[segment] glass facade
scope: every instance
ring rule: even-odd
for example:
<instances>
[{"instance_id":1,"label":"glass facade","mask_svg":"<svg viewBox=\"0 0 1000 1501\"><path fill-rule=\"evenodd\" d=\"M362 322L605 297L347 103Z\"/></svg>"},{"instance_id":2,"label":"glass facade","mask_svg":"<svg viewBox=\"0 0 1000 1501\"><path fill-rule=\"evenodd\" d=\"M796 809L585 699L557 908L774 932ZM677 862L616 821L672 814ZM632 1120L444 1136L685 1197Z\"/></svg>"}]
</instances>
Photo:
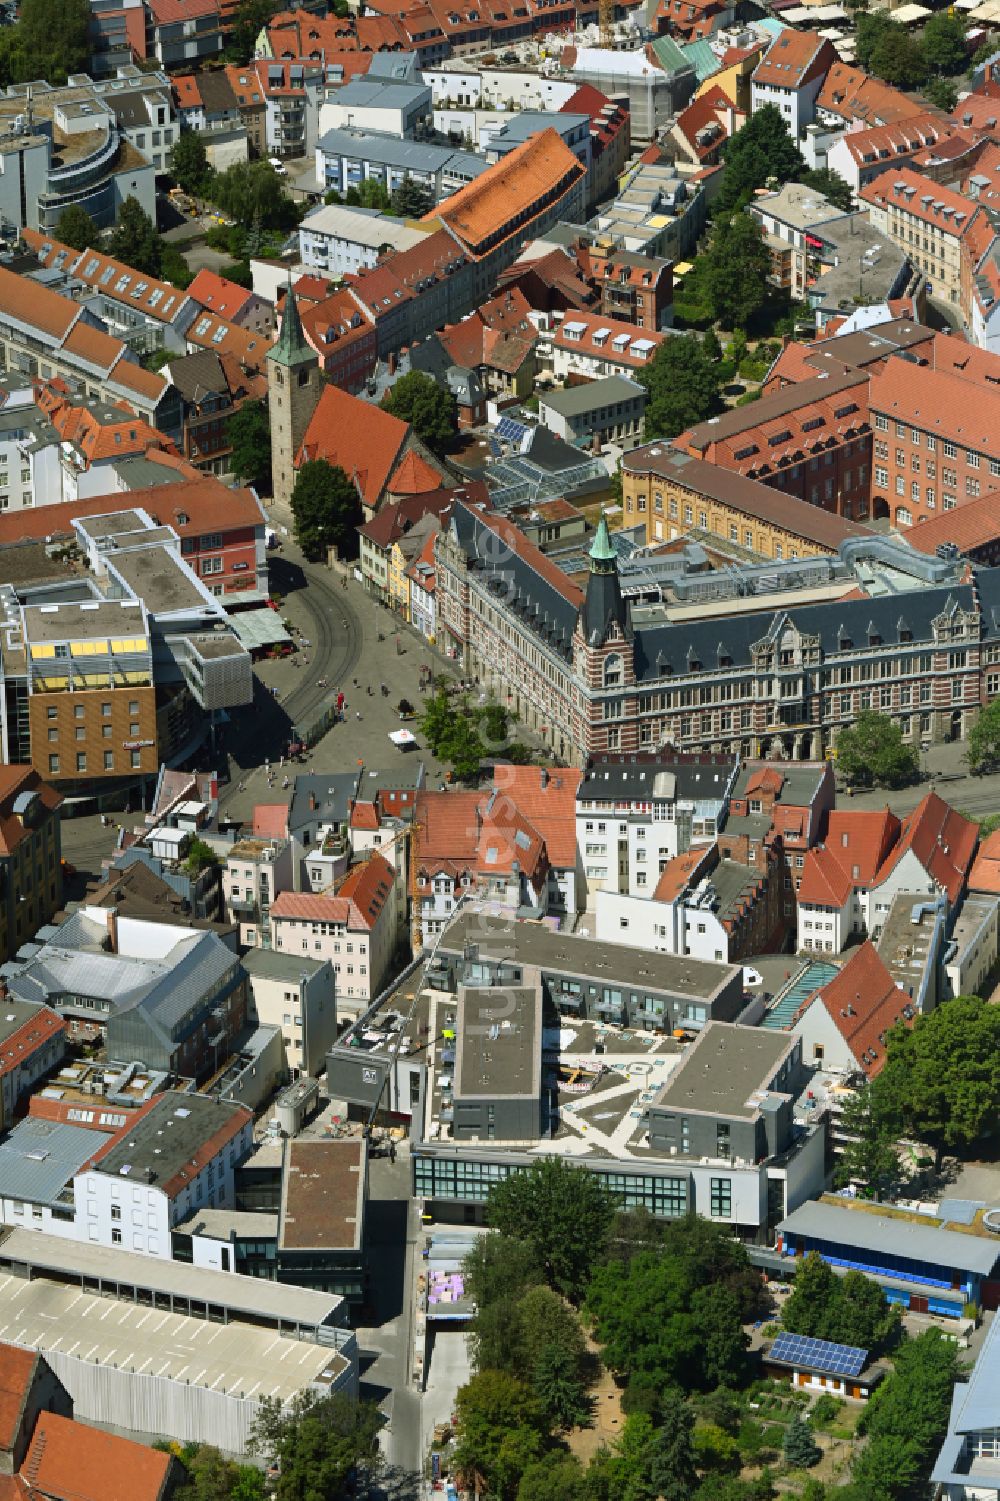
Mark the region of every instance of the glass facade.
<instances>
[{"instance_id":1,"label":"glass facade","mask_svg":"<svg viewBox=\"0 0 1000 1501\"><path fill-rule=\"evenodd\" d=\"M713 1178L710 1184L710 1211L712 1217L723 1218L731 1218L732 1209L731 1178Z\"/></svg>"},{"instance_id":2,"label":"glass facade","mask_svg":"<svg viewBox=\"0 0 1000 1501\"><path fill-rule=\"evenodd\" d=\"M416 1153L414 1157L414 1191L416 1196L431 1200L484 1203L493 1185L524 1169L525 1164L482 1162L470 1158L450 1159ZM688 1208L687 1177L666 1177L638 1171L623 1170L620 1164L610 1164L607 1168L593 1169L594 1175L626 1209L644 1208L657 1217L668 1218L683 1216Z\"/></svg>"}]
</instances>

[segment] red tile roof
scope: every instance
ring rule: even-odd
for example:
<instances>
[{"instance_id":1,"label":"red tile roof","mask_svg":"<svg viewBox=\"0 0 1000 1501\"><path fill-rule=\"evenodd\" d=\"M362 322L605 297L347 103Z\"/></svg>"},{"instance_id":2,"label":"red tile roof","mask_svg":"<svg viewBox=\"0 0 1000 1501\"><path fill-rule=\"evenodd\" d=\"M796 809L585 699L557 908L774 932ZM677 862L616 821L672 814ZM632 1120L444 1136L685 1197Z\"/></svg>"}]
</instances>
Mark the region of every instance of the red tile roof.
<instances>
[{"instance_id":1,"label":"red tile roof","mask_svg":"<svg viewBox=\"0 0 1000 1501\"><path fill-rule=\"evenodd\" d=\"M952 189L928 179L926 175L907 165L889 169L861 188L858 197L867 203L882 207L891 204L915 219L932 225L946 235L959 239L966 234L976 209L976 203Z\"/></svg>"},{"instance_id":2,"label":"red tile roof","mask_svg":"<svg viewBox=\"0 0 1000 1501\"><path fill-rule=\"evenodd\" d=\"M860 120L870 125L884 124L911 117L915 112L914 100L901 91L866 74L861 68L835 60L827 73L816 100L816 109L838 115L847 120Z\"/></svg>"},{"instance_id":3,"label":"red tile roof","mask_svg":"<svg viewBox=\"0 0 1000 1501\"><path fill-rule=\"evenodd\" d=\"M653 893L653 900L661 902L674 902L689 885L701 865L710 855L714 864L716 857L716 845L711 845L693 848L668 860L664 866Z\"/></svg>"},{"instance_id":4,"label":"red tile roof","mask_svg":"<svg viewBox=\"0 0 1000 1501\"><path fill-rule=\"evenodd\" d=\"M170 1454L46 1411L40 1412L21 1472L33 1489L52 1501L158 1501L165 1495L172 1463Z\"/></svg>"},{"instance_id":5,"label":"red tile roof","mask_svg":"<svg viewBox=\"0 0 1000 1501\"><path fill-rule=\"evenodd\" d=\"M996 436L1000 429L1000 390L974 384L949 371L921 366L894 356L872 370L869 388L869 403L872 413L884 414L891 420L903 421L943 438L958 442L988 454L996 453ZM997 365L1000 370L1000 359L993 355Z\"/></svg>"},{"instance_id":6,"label":"red tile roof","mask_svg":"<svg viewBox=\"0 0 1000 1501\"><path fill-rule=\"evenodd\" d=\"M129 508L143 508L158 525L170 525L181 537L212 531L264 527L264 517L260 503L249 489L230 489L214 476L205 474L173 484L89 497L71 502L0 514L0 545L9 544L28 537L38 541L49 535L72 535L73 519L107 514Z\"/></svg>"},{"instance_id":7,"label":"red tile roof","mask_svg":"<svg viewBox=\"0 0 1000 1501\"><path fill-rule=\"evenodd\" d=\"M514 234L524 235L536 208L566 194L585 174L584 166L551 126L531 137L427 214L424 221L445 223L470 256L478 260Z\"/></svg>"},{"instance_id":8,"label":"red tile roof","mask_svg":"<svg viewBox=\"0 0 1000 1501\"><path fill-rule=\"evenodd\" d=\"M920 521L906 531L906 540L909 545L929 555L934 555L941 544L952 543L963 553L969 553L1000 540L1000 491L991 491L979 498L962 501L956 509L935 517Z\"/></svg>"},{"instance_id":9,"label":"red tile roof","mask_svg":"<svg viewBox=\"0 0 1000 1501\"><path fill-rule=\"evenodd\" d=\"M869 887L888 856L900 832L900 821L886 808L882 811L837 810L830 812L824 843L806 853L798 895L798 902L839 908L845 905L855 887Z\"/></svg>"},{"instance_id":10,"label":"red tile roof","mask_svg":"<svg viewBox=\"0 0 1000 1501\"><path fill-rule=\"evenodd\" d=\"M0 1076L8 1073L67 1027L65 1020L47 1006L43 1006L5 1039L0 1046Z\"/></svg>"},{"instance_id":11,"label":"red tile roof","mask_svg":"<svg viewBox=\"0 0 1000 1501\"><path fill-rule=\"evenodd\" d=\"M944 892L952 903L957 902L963 890L975 850L978 834L978 825L962 816L933 791L903 821L898 842L878 871L873 884L881 886L907 851L911 850L937 887Z\"/></svg>"},{"instance_id":12,"label":"red tile roof","mask_svg":"<svg viewBox=\"0 0 1000 1501\"><path fill-rule=\"evenodd\" d=\"M276 837L288 838L288 804L255 804L253 812L253 836L265 838Z\"/></svg>"},{"instance_id":13,"label":"red tile roof","mask_svg":"<svg viewBox=\"0 0 1000 1501\"><path fill-rule=\"evenodd\" d=\"M306 430L297 463L319 458L342 468L354 482L363 501L371 510L377 509L410 431L407 424L376 406L332 385L326 385Z\"/></svg>"},{"instance_id":14,"label":"red tile roof","mask_svg":"<svg viewBox=\"0 0 1000 1501\"><path fill-rule=\"evenodd\" d=\"M11 1452L18 1440L24 1409L40 1356L34 1351L23 1350L10 1344L0 1344L0 1452Z\"/></svg>"},{"instance_id":15,"label":"red tile roof","mask_svg":"<svg viewBox=\"0 0 1000 1501\"><path fill-rule=\"evenodd\" d=\"M342 923L351 931L371 931L377 922L391 893L394 879L393 869L381 854L375 852L363 865L352 868L336 895L282 892L272 902L271 919L326 923Z\"/></svg>"},{"instance_id":16,"label":"red tile roof","mask_svg":"<svg viewBox=\"0 0 1000 1501\"><path fill-rule=\"evenodd\" d=\"M190 109L202 107L203 103L197 75L175 75L171 80L171 85L176 105L180 109Z\"/></svg>"},{"instance_id":17,"label":"red tile roof","mask_svg":"<svg viewBox=\"0 0 1000 1501\"><path fill-rule=\"evenodd\" d=\"M835 59L836 55L829 41L808 32L797 31L786 27L777 36L752 74L752 81L759 85L796 89L817 76Z\"/></svg>"},{"instance_id":18,"label":"red tile roof","mask_svg":"<svg viewBox=\"0 0 1000 1501\"><path fill-rule=\"evenodd\" d=\"M577 858L576 835L576 796L582 777L581 770L569 768L547 768L500 764L494 768L493 786L512 801L519 812L525 816L544 839L550 863L561 868L574 866Z\"/></svg>"},{"instance_id":19,"label":"red tile roof","mask_svg":"<svg viewBox=\"0 0 1000 1501\"><path fill-rule=\"evenodd\" d=\"M173 321L186 300L187 294L171 284L136 271L130 266L95 249L80 252L51 236L25 227L21 235L29 249L34 251L42 265L49 267L58 262L63 272L110 299L124 303L151 318L168 323Z\"/></svg>"},{"instance_id":20,"label":"red tile roof","mask_svg":"<svg viewBox=\"0 0 1000 1501\"><path fill-rule=\"evenodd\" d=\"M898 1021L910 1024L912 1018L904 1017L904 1008L913 1009L910 997L898 986L869 940L858 948L835 978L799 1009L798 1021L813 1004L823 1005L867 1078L874 1078L883 1068L886 1056L885 1036Z\"/></svg>"},{"instance_id":21,"label":"red tile roof","mask_svg":"<svg viewBox=\"0 0 1000 1501\"><path fill-rule=\"evenodd\" d=\"M980 846L970 873L969 882L970 890L1000 895L1000 830L996 830L986 838Z\"/></svg>"},{"instance_id":22,"label":"red tile roof","mask_svg":"<svg viewBox=\"0 0 1000 1501\"><path fill-rule=\"evenodd\" d=\"M388 492L395 496L434 494L440 491L443 476L426 460L414 450L409 450L394 469L387 485Z\"/></svg>"},{"instance_id":23,"label":"red tile roof","mask_svg":"<svg viewBox=\"0 0 1000 1501\"><path fill-rule=\"evenodd\" d=\"M264 369L267 355L274 341L270 336L257 332L251 332L213 313L206 311L195 316L185 335L189 344L197 348L206 348L218 353L226 352L231 354L247 369L258 372Z\"/></svg>"},{"instance_id":24,"label":"red tile roof","mask_svg":"<svg viewBox=\"0 0 1000 1501\"><path fill-rule=\"evenodd\" d=\"M551 338L554 345L567 351L576 351L607 363L629 369L643 369L651 363L657 350L669 336L665 334L639 327L635 324L601 316L596 312L568 313L559 324Z\"/></svg>"},{"instance_id":25,"label":"red tile roof","mask_svg":"<svg viewBox=\"0 0 1000 1501\"><path fill-rule=\"evenodd\" d=\"M253 297L252 292L206 268L201 268L187 289L188 297L226 320L234 319Z\"/></svg>"},{"instance_id":26,"label":"red tile roof","mask_svg":"<svg viewBox=\"0 0 1000 1501\"><path fill-rule=\"evenodd\" d=\"M66 337L80 316L82 310L78 304L48 288L28 281L22 276L4 267L0 267L0 315L41 331L61 343Z\"/></svg>"},{"instance_id":27,"label":"red tile roof","mask_svg":"<svg viewBox=\"0 0 1000 1501\"><path fill-rule=\"evenodd\" d=\"M9 856L30 832L14 812L14 801L23 792L37 792L41 803L46 809L53 811L59 808L64 798L40 778L32 766L18 764L0 765L0 855ZM19 540L23 533L12 527L11 531L14 539ZM10 519L16 521L22 513L10 513ZM0 517L0 524L6 518Z\"/></svg>"}]
</instances>

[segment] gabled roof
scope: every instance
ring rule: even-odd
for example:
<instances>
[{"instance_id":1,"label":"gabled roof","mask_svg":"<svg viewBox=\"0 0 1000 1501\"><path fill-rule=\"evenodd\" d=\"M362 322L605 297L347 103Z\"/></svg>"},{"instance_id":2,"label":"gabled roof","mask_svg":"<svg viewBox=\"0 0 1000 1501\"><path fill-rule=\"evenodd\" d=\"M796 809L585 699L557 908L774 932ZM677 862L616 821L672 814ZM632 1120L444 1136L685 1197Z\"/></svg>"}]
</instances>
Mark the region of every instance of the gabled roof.
<instances>
[{"instance_id":1,"label":"gabled roof","mask_svg":"<svg viewBox=\"0 0 1000 1501\"><path fill-rule=\"evenodd\" d=\"M380 916L391 893L394 877L393 869L381 854L375 852L363 865L355 867L349 872L336 895L281 892L272 902L271 919L342 924L350 931L371 931Z\"/></svg>"},{"instance_id":2,"label":"gabled roof","mask_svg":"<svg viewBox=\"0 0 1000 1501\"><path fill-rule=\"evenodd\" d=\"M912 1023L913 1004L909 996L896 984L871 941L866 941L855 952L834 979L815 995L804 1002L795 1020L800 1020L812 1005L823 1005L858 1064L868 1078L874 1078L884 1066L886 1058L885 1036L897 1022Z\"/></svg>"},{"instance_id":3,"label":"gabled roof","mask_svg":"<svg viewBox=\"0 0 1000 1501\"><path fill-rule=\"evenodd\" d=\"M992 388L986 384L976 385L945 369L914 365L911 361L895 356L873 370L868 390L870 410L953 440L991 455L996 451L996 434L1000 428L1000 387Z\"/></svg>"},{"instance_id":4,"label":"gabled roof","mask_svg":"<svg viewBox=\"0 0 1000 1501\"><path fill-rule=\"evenodd\" d=\"M252 827L254 836L267 838L272 837L288 838L288 804L258 804L254 805Z\"/></svg>"},{"instance_id":5,"label":"gabled roof","mask_svg":"<svg viewBox=\"0 0 1000 1501\"><path fill-rule=\"evenodd\" d=\"M324 388L318 404L308 425L297 460L298 464L319 458L342 468L356 485L361 499L371 509L377 509L410 431L409 425L373 404L354 396L338 387L328 384Z\"/></svg>"},{"instance_id":6,"label":"gabled roof","mask_svg":"<svg viewBox=\"0 0 1000 1501\"><path fill-rule=\"evenodd\" d=\"M903 856L911 850L930 877L952 903L957 902L965 885L977 842L978 825L962 816L933 791L902 822L899 840L876 874L873 885L879 886L887 879Z\"/></svg>"},{"instance_id":7,"label":"gabled roof","mask_svg":"<svg viewBox=\"0 0 1000 1501\"><path fill-rule=\"evenodd\" d=\"M0 1346L0 1452L11 1453L17 1442L23 1420L25 1407L40 1359L37 1352L23 1349L3 1342Z\"/></svg>"},{"instance_id":8,"label":"gabled roof","mask_svg":"<svg viewBox=\"0 0 1000 1501\"><path fill-rule=\"evenodd\" d=\"M835 810L830 813L824 842L806 854L798 895L799 902L826 906L843 907L854 889L870 887L880 867L884 864L900 833L900 821L887 808L881 811Z\"/></svg>"},{"instance_id":9,"label":"gabled roof","mask_svg":"<svg viewBox=\"0 0 1000 1501\"><path fill-rule=\"evenodd\" d=\"M827 73L816 100L816 109L839 116L848 121L857 119L871 125L885 124L911 117L915 111L914 100L905 93L867 74L856 66L835 60Z\"/></svg>"},{"instance_id":10,"label":"gabled roof","mask_svg":"<svg viewBox=\"0 0 1000 1501\"><path fill-rule=\"evenodd\" d=\"M495 788L511 800L543 837L551 865L561 867L573 867L576 861L576 796L583 774L579 769L567 768L551 769L498 763L494 769L493 783Z\"/></svg>"},{"instance_id":11,"label":"gabled roof","mask_svg":"<svg viewBox=\"0 0 1000 1501\"><path fill-rule=\"evenodd\" d=\"M785 28L776 37L752 74L752 82L756 85L796 89L817 76L833 61L836 55L829 41L812 33Z\"/></svg>"},{"instance_id":12,"label":"gabled roof","mask_svg":"<svg viewBox=\"0 0 1000 1501\"><path fill-rule=\"evenodd\" d=\"M194 301L225 319L234 319L254 296L253 292L203 267L188 286L187 295Z\"/></svg>"},{"instance_id":13,"label":"gabled roof","mask_svg":"<svg viewBox=\"0 0 1000 1501\"><path fill-rule=\"evenodd\" d=\"M1000 895L1000 830L996 830L985 839L980 846L970 873L969 886L972 891Z\"/></svg>"},{"instance_id":14,"label":"gabled roof","mask_svg":"<svg viewBox=\"0 0 1000 1501\"><path fill-rule=\"evenodd\" d=\"M955 545L961 552L966 554L1000 540L1000 492L993 490L975 499L962 500L962 504L953 510L920 522L906 531L906 541L912 547L926 554L934 555L940 545L947 543Z\"/></svg>"},{"instance_id":15,"label":"gabled roof","mask_svg":"<svg viewBox=\"0 0 1000 1501\"><path fill-rule=\"evenodd\" d=\"M67 276L78 280L100 295L124 304L157 321L172 323L187 299L187 294L168 282L151 277L95 249L78 251L53 237L25 227L21 233L26 244L38 257L40 263L49 268L55 266Z\"/></svg>"},{"instance_id":16,"label":"gabled roof","mask_svg":"<svg viewBox=\"0 0 1000 1501\"><path fill-rule=\"evenodd\" d=\"M388 489L394 496L434 494L439 493L442 483L442 476L432 465L417 452L411 449L405 453L402 459L394 469L388 483Z\"/></svg>"},{"instance_id":17,"label":"gabled roof","mask_svg":"<svg viewBox=\"0 0 1000 1501\"><path fill-rule=\"evenodd\" d=\"M172 1455L125 1438L86 1425L45 1410L37 1418L34 1434L20 1473L34 1491L52 1501L159 1501L166 1493L172 1462Z\"/></svg>"}]
</instances>

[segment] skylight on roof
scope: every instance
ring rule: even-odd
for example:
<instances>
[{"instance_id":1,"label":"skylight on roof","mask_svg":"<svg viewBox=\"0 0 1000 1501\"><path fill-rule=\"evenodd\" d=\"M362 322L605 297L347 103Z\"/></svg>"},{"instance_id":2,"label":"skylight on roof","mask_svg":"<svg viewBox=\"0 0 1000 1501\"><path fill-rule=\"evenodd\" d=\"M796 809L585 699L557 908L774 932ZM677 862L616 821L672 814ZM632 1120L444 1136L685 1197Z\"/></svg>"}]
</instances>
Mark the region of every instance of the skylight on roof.
<instances>
[{"instance_id":1,"label":"skylight on roof","mask_svg":"<svg viewBox=\"0 0 1000 1501\"><path fill-rule=\"evenodd\" d=\"M204 317L197 325L195 329L195 334L200 337L205 336L211 326L212 320L208 317Z\"/></svg>"}]
</instances>

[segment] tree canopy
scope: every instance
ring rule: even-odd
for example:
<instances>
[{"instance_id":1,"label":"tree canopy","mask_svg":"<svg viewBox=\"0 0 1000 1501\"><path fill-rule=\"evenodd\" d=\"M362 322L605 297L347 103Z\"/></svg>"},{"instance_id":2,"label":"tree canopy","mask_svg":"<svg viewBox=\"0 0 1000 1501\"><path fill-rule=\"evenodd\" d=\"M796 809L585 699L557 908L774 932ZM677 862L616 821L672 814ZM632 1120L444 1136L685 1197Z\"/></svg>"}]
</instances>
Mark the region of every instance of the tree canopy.
<instances>
[{"instance_id":1,"label":"tree canopy","mask_svg":"<svg viewBox=\"0 0 1000 1501\"><path fill-rule=\"evenodd\" d=\"M938 75L952 75L963 71L969 62L966 44L967 21L961 13L949 9L934 13L928 17L921 38L921 49L926 69Z\"/></svg>"},{"instance_id":2,"label":"tree canopy","mask_svg":"<svg viewBox=\"0 0 1000 1501\"><path fill-rule=\"evenodd\" d=\"M182 189L190 194L197 194L203 191L211 174L204 141L198 130L184 130L180 134L171 152L170 163L171 174Z\"/></svg>"},{"instance_id":3,"label":"tree canopy","mask_svg":"<svg viewBox=\"0 0 1000 1501\"><path fill-rule=\"evenodd\" d=\"M456 1447L453 1465L468 1481L478 1476L489 1495L499 1501L513 1501L525 1470L542 1456L545 1419L541 1404L529 1386L514 1376L495 1370L482 1370L458 1391L456 1399Z\"/></svg>"},{"instance_id":4,"label":"tree canopy","mask_svg":"<svg viewBox=\"0 0 1000 1501\"><path fill-rule=\"evenodd\" d=\"M851 1270L841 1279L818 1253L812 1252L798 1265L794 1289L782 1308L782 1326L792 1332L875 1351L884 1343L898 1322L898 1310L889 1305L880 1286L859 1272Z\"/></svg>"},{"instance_id":5,"label":"tree canopy","mask_svg":"<svg viewBox=\"0 0 1000 1501\"><path fill-rule=\"evenodd\" d=\"M21 0L18 24L0 29L0 80L1 84L30 82L41 78L52 84L64 84L70 75L86 71L90 57L89 34L91 15L88 0Z\"/></svg>"},{"instance_id":6,"label":"tree canopy","mask_svg":"<svg viewBox=\"0 0 1000 1501\"><path fill-rule=\"evenodd\" d=\"M487 1203L488 1222L503 1235L520 1240L530 1247L549 1285L569 1297L581 1296L589 1274L607 1244L615 1215L613 1200L595 1176L556 1157L546 1157L492 1187Z\"/></svg>"},{"instance_id":7,"label":"tree canopy","mask_svg":"<svg viewBox=\"0 0 1000 1501\"><path fill-rule=\"evenodd\" d=\"M819 193L830 202L846 212L852 209L853 197L850 185L837 173L828 168L809 170L801 174L798 179L801 183Z\"/></svg>"},{"instance_id":8,"label":"tree canopy","mask_svg":"<svg viewBox=\"0 0 1000 1501\"><path fill-rule=\"evenodd\" d=\"M263 401L246 401L229 419L227 432L232 449L231 469L243 482L261 490L269 490L271 475L271 447L270 426L266 407Z\"/></svg>"},{"instance_id":9,"label":"tree canopy","mask_svg":"<svg viewBox=\"0 0 1000 1501\"><path fill-rule=\"evenodd\" d=\"M107 253L149 277L160 277L162 265L161 241L154 224L135 197L129 196L122 205L117 222L111 234Z\"/></svg>"},{"instance_id":10,"label":"tree canopy","mask_svg":"<svg viewBox=\"0 0 1000 1501\"><path fill-rule=\"evenodd\" d=\"M278 0L239 0L234 12L232 29L226 52L231 61L242 64L248 63L252 59L258 35L280 8Z\"/></svg>"},{"instance_id":11,"label":"tree canopy","mask_svg":"<svg viewBox=\"0 0 1000 1501\"><path fill-rule=\"evenodd\" d=\"M420 219L434 207L433 195L425 185L415 180L407 172L404 176L402 183L393 191L391 199L391 212L403 218Z\"/></svg>"},{"instance_id":12,"label":"tree canopy","mask_svg":"<svg viewBox=\"0 0 1000 1501\"><path fill-rule=\"evenodd\" d=\"M100 233L92 217L81 205L73 203L67 206L60 214L56 227L56 238L79 251L93 248L100 243Z\"/></svg>"},{"instance_id":13,"label":"tree canopy","mask_svg":"<svg viewBox=\"0 0 1000 1501\"><path fill-rule=\"evenodd\" d=\"M259 225L261 229L288 229L298 221L298 209L284 190L281 179L268 161L238 162L212 178L211 197L224 213L236 221L237 227Z\"/></svg>"},{"instance_id":14,"label":"tree canopy","mask_svg":"<svg viewBox=\"0 0 1000 1501\"><path fill-rule=\"evenodd\" d=\"M324 560L328 548L336 547L343 558L356 557L359 543L356 529L364 517L356 487L342 468L319 459L307 461L300 469L294 485L291 501L296 537L307 558L312 561Z\"/></svg>"},{"instance_id":15,"label":"tree canopy","mask_svg":"<svg viewBox=\"0 0 1000 1501\"><path fill-rule=\"evenodd\" d=\"M1000 763L1000 699L994 699L982 709L967 736L967 748L966 755L969 765L974 769L986 769Z\"/></svg>"},{"instance_id":16,"label":"tree canopy","mask_svg":"<svg viewBox=\"0 0 1000 1501\"><path fill-rule=\"evenodd\" d=\"M279 1473L272 1492L276 1501L332 1501L343 1493L348 1476L357 1466L375 1474L379 1467L378 1433L383 1420L373 1403L355 1401L346 1394L321 1395L310 1391L301 1391L286 1405L279 1398L262 1397L251 1435L251 1449L275 1465Z\"/></svg>"},{"instance_id":17,"label":"tree canopy","mask_svg":"<svg viewBox=\"0 0 1000 1501\"><path fill-rule=\"evenodd\" d=\"M703 259L705 282L716 320L726 329L743 329L768 300L770 294L768 279L771 269L771 258L756 221L749 214L741 212L717 224L710 246Z\"/></svg>"},{"instance_id":18,"label":"tree canopy","mask_svg":"<svg viewBox=\"0 0 1000 1501\"><path fill-rule=\"evenodd\" d=\"M872 1087L886 1118L896 1118L903 1130L933 1146L939 1164L945 1150L967 1148L995 1126L1000 1116L1000 1009L974 995L945 1000L930 1012L917 1016L911 1028L897 1026L888 1035L886 1064Z\"/></svg>"},{"instance_id":19,"label":"tree canopy","mask_svg":"<svg viewBox=\"0 0 1000 1501\"><path fill-rule=\"evenodd\" d=\"M411 424L416 435L434 454L444 454L453 445L457 431L457 402L453 393L424 372L412 370L398 379L389 389L382 402L383 408L398 418Z\"/></svg>"},{"instance_id":20,"label":"tree canopy","mask_svg":"<svg viewBox=\"0 0 1000 1501\"><path fill-rule=\"evenodd\" d=\"M731 137L724 152L725 170L721 187L714 204L716 217L738 210L748 203L757 189L765 186L771 177L779 184L797 179L805 169L805 164L778 107L768 104L753 113L744 126Z\"/></svg>"},{"instance_id":21,"label":"tree canopy","mask_svg":"<svg viewBox=\"0 0 1000 1501\"><path fill-rule=\"evenodd\" d=\"M934 1328L902 1344L895 1354L893 1371L873 1394L858 1426L869 1438L853 1464L853 1490L864 1501L901 1501L905 1497L924 1494L927 1477L947 1428L954 1384L960 1373L956 1343Z\"/></svg>"},{"instance_id":22,"label":"tree canopy","mask_svg":"<svg viewBox=\"0 0 1000 1501\"><path fill-rule=\"evenodd\" d=\"M915 778L918 767L916 750L904 740L899 724L874 710L861 710L852 725L842 730L836 742L837 767L850 782L862 785L879 784L891 788L903 786Z\"/></svg>"},{"instance_id":23,"label":"tree canopy","mask_svg":"<svg viewBox=\"0 0 1000 1501\"><path fill-rule=\"evenodd\" d=\"M667 338L657 351L650 365L637 373L636 378L646 389L645 434L648 439L675 437L687 428L720 412L723 406L720 394L720 379L717 367L705 352L697 335L690 335Z\"/></svg>"},{"instance_id":24,"label":"tree canopy","mask_svg":"<svg viewBox=\"0 0 1000 1501\"><path fill-rule=\"evenodd\" d=\"M846 1098L841 1117L841 1127L845 1140L836 1176L838 1186L859 1182L877 1202L900 1175L900 1165L893 1122L886 1115L881 1095L869 1082Z\"/></svg>"}]
</instances>

